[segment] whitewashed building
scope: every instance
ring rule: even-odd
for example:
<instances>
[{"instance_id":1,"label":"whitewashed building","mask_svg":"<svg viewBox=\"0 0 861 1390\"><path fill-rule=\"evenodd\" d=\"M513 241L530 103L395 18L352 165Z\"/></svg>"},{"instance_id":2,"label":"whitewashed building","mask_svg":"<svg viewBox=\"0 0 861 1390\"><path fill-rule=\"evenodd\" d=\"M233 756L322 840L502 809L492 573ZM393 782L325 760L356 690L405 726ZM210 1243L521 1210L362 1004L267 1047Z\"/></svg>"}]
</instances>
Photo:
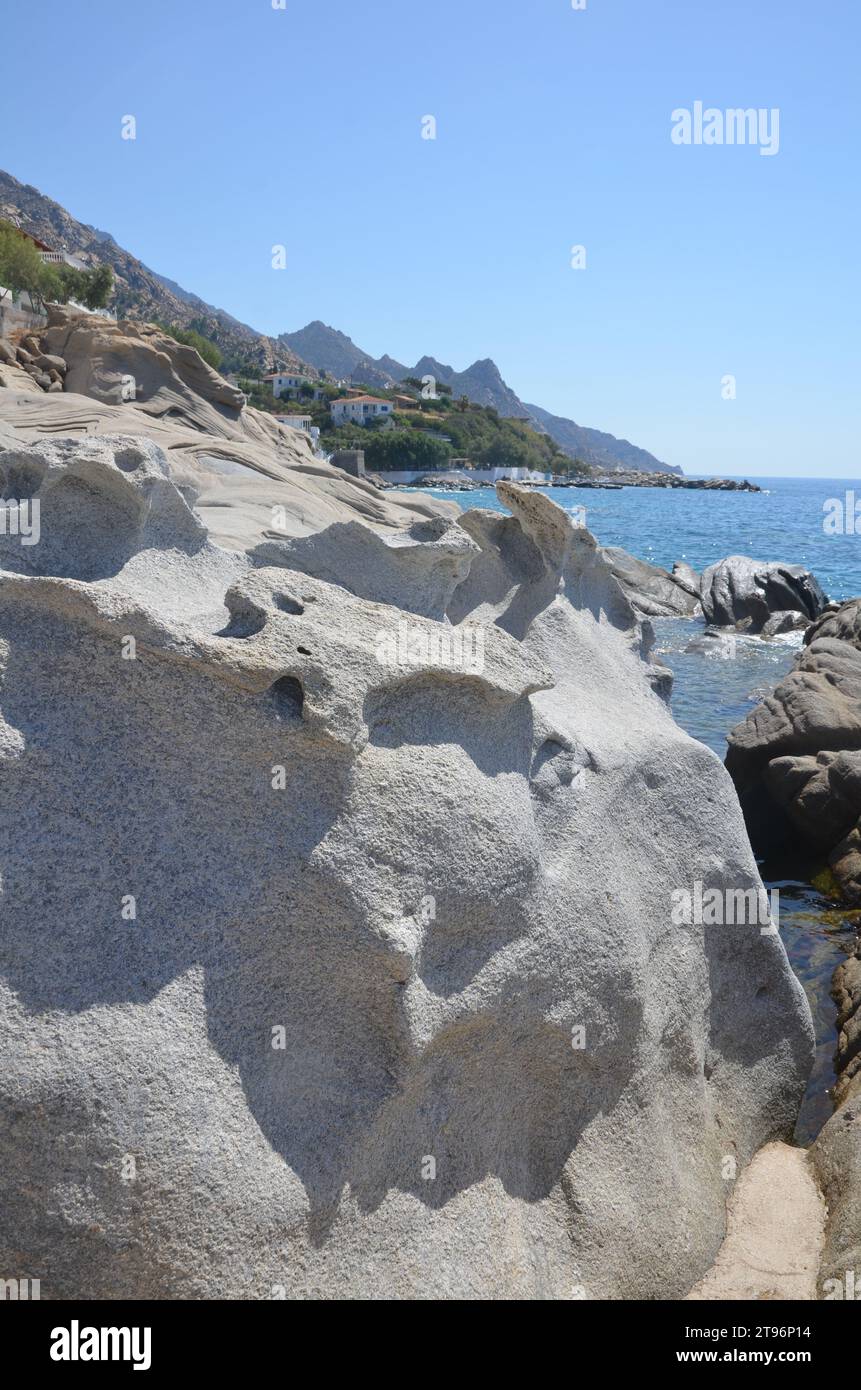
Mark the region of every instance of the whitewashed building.
<instances>
[{"instance_id":1,"label":"whitewashed building","mask_svg":"<svg viewBox=\"0 0 861 1390\"><path fill-rule=\"evenodd\" d=\"M365 395L360 395L332 401L329 408L334 425L349 424L367 424L371 419L392 417L395 404L386 400Z\"/></svg>"},{"instance_id":2,"label":"whitewashed building","mask_svg":"<svg viewBox=\"0 0 861 1390\"><path fill-rule=\"evenodd\" d=\"M273 396L277 399L283 396L290 396L298 392L303 385L310 384L310 378L303 374L286 372L268 374L264 379L272 384Z\"/></svg>"},{"instance_id":3,"label":"whitewashed building","mask_svg":"<svg viewBox=\"0 0 861 1390\"><path fill-rule=\"evenodd\" d=\"M320 429L313 424L312 417L308 415L290 414L275 416L279 423L287 427L303 431L309 436L315 449L319 446Z\"/></svg>"}]
</instances>

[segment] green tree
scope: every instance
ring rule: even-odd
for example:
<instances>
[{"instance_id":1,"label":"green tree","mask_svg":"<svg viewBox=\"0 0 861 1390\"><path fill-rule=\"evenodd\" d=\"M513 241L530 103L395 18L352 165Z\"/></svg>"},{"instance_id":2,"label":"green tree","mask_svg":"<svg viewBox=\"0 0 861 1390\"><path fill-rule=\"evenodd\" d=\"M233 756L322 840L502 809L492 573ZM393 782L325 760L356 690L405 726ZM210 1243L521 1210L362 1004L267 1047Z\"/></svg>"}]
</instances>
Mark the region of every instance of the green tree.
<instances>
[{"instance_id":1,"label":"green tree","mask_svg":"<svg viewBox=\"0 0 861 1390\"><path fill-rule=\"evenodd\" d=\"M363 445L366 465L371 471L420 470L431 472L445 470L452 455L451 446L444 441L414 430L395 430L372 434Z\"/></svg>"},{"instance_id":2,"label":"green tree","mask_svg":"<svg viewBox=\"0 0 861 1390\"><path fill-rule=\"evenodd\" d=\"M85 279L82 287L83 293L82 302L90 309L104 308L113 293L114 285L114 278L112 268L107 263L101 263L97 267L83 272Z\"/></svg>"},{"instance_id":3,"label":"green tree","mask_svg":"<svg viewBox=\"0 0 861 1390\"><path fill-rule=\"evenodd\" d=\"M52 267L44 263L35 244L9 224L0 224L0 285L17 295L23 292L29 293L34 302L40 304L51 297L59 282Z\"/></svg>"}]
</instances>

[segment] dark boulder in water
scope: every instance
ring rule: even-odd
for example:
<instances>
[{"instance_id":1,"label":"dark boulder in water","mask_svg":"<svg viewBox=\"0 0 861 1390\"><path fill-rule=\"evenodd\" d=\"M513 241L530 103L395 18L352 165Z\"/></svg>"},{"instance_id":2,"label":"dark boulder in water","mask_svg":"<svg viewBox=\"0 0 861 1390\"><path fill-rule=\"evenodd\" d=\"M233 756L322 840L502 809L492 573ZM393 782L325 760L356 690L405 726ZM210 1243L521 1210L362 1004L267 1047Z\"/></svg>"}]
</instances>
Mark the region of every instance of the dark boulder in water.
<instances>
[{"instance_id":1,"label":"dark boulder in water","mask_svg":"<svg viewBox=\"0 0 861 1390\"><path fill-rule=\"evenodd\" d=\"M733 555L706 569L702 577L701 596L703 611L707 621L718 626L736 626L755 633L762 632L775 614L798 613L804 621L812 621L824 611L828 604L828 599L814 575L804 567L776 561L762 562L743 556Z\"/></svg>"}]
</instances>

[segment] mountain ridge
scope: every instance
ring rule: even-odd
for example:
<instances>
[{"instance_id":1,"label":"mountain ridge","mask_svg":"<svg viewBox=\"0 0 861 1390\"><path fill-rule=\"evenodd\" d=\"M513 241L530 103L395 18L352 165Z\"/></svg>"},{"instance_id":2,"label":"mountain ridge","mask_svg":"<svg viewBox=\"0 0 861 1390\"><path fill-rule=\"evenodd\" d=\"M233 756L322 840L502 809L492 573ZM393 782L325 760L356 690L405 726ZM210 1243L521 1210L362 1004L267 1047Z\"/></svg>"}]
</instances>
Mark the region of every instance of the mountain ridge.
<instances>
[{"instance_id":1,"label":"mountain ridge","mask_svg":"<svg viewBox=\"0 0 861 1390\"><path fill-rule=\"evenodd\" d=\"M108 262L114 271L116 291L116 310L119 316L130 315L185 328L194 327L215 342L223 354L225 370L251 365L263 371L301 369L307 366L286 347L187 290L174 281L154 271L120 245L112 235L74 218L65 208L32 185L22 183L7 172L0 169L0 220L14 218L23 229L55 249L77 254L86 262Z\"/></svg>"},{"instance_id":2,"label":"mountain ridge","mask_svg":"<svg viewBox=\"0 0 861 1390\"><path fill-rule=\"evenodd\" d=\"M340 330L315 319L301 330L279 335L278 340L316 368L339 378L352 378L356 383L373 387L391 389L408 377L433 376L436 383L451 386L454 397L464 395L475 404L493 407L504 417L523 419L539 431L550 435L569 456L606 471L635 470L683 475L678 465L668 465L641 447L604 431L584 426L534 405L524 403L504 380L492 358L478 359L462 372L430 356L423 356L411 369L388 355L375 359Z\"/></svg>"},{"instance_id":3,"label":"mountain ridge","mask_svg":"<svg viewBox=\"0 0 861 1390\"><path fill-rule=\"evenodd\" d=\"M636 468L644 471L682 474L681 467L665 464L640 446L525 403L504 380L495 362L490 357L480 358L461 372L427 354L411 368L388 355L375 359L341 331L315 319L295 333L282 333L275 338L265 335L153 269L120 245L112 234L77 220L64 207L33 186L0 169L0 218L13 219L25 230L56 249L76 254L86 263L108 262L115 275L117 315L136 317L198 331L215 342L223 356L222 370L303 371L312 377L323 371L339 379L351 378L373 388L394 388L408 376L433 376L438 384L450 385L454 396L466 396L472 403L496 409L501 416L524 420L540 432L549 434L569 456L606 471Z\"/></svg>"}]
</instances>

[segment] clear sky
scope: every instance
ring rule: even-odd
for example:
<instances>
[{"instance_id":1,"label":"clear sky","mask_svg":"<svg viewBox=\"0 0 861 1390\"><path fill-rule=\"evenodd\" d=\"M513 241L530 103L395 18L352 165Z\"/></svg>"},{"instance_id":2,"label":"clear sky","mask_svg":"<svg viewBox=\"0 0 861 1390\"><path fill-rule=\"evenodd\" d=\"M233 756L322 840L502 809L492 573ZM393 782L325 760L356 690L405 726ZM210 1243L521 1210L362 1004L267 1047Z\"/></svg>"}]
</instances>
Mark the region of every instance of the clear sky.
<instances>
[{"instance_id":1,"label":"clear sky","mask_svg":"<svg viewBox=\"0 0 861 1390\"><path fill-rule=\"evenodd\" d=\"M426 352L461 370L476 358L491 356L522 399L636 442L688 472L859 476L859 50L861 7L857 0L588 0L581 11L565 0L283 0L117 0L44 0L5 7L0 95L0 166L58 200L80 219L106 230L147 264L266 333L294 330L317 318L341 329L372 355L389 354L410 364ZM709 108L779 108L779 151L769 157L756 146L673 144L671 112L699 101ZM287 246L287 269L272 269L271 247ZM120 138L124 115L136 116L137 139ZM573 245L586 247L586 269L571 267ZM427 114L437 119L437 139L420 138ZM723 399L728 375L736 377L736 399Z\"/></svg>"}]
</instances>

